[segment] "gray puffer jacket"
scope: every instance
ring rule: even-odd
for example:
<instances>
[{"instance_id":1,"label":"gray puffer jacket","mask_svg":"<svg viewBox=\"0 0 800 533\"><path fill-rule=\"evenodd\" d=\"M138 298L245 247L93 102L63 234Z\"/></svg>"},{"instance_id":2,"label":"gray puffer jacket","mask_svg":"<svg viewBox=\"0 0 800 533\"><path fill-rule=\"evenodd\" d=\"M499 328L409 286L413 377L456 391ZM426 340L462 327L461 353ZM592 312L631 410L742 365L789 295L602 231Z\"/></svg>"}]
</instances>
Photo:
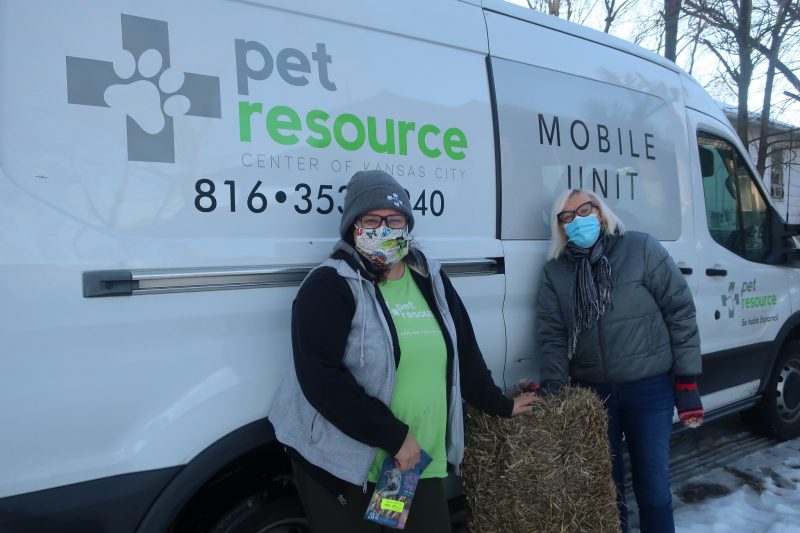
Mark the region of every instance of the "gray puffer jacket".
<instances>
[{"instance_id":1,"label":"gray puffer jacket","mask_svg":"<svg viewBox=\"0 0 800 533\"><path fill-rule=\"evenodd\" d=\"M579 334L577 347L571 361L568 357L571 306L570 293L574 277L575 263L563 254L557 259L548 261L544 268L537 300L537 329L541 352L541 381L551 380L566 383L570 377L581 381L597 383L626 383L670 372L674 375L699 375L701 371L700 341L692 295L680 271L661 244L654 237L640 232L630 231L623 234L604 236L606 256L609 260L614 284L612 305L595 325Z\"/></svg>"}]
</instances>

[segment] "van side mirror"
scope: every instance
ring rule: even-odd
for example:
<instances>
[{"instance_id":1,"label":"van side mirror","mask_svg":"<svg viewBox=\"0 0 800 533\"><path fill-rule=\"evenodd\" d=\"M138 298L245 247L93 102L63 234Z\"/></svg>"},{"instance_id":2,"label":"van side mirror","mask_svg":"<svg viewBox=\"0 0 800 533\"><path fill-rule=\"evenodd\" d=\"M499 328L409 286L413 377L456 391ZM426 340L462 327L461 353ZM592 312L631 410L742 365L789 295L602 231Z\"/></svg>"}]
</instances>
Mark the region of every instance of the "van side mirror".
<instances>
[{"instance_id":1,"label":"van side mirror","mask_svg":"<svg viewBox=\"0 0 800 533\"><path fill-rule=\"evenodd\" d=\"M800 248L795 247L794 237L800 236L800 224L783 224L783 255L786 263L800 260Z\"/></svg>"},{"instance_id":2,"label":"van side mirror","mask_svg":"<svg viewBox=\"0 0 800 533\"><path fill-rule=\"evenodd\" d=\"M701 171L702 178L714 176L715 172L714 159L713 152L709 149L699 145L699 155Z\"/></svg>"},{"instance_id":3,"label":"van side mirror","mask_svg":"<svg viewBox=\"0 0 800 533\"><path fill-rule=\"evenodd\" d=\"M800 248L796 247L796 242L794 238L800 236L800 224L787 224L775 209L769 208L768 215L771 220L771 224L772 244L770 256L767 262L769 264L785 264L800 261Z\"/></svg>"}]
</instances>

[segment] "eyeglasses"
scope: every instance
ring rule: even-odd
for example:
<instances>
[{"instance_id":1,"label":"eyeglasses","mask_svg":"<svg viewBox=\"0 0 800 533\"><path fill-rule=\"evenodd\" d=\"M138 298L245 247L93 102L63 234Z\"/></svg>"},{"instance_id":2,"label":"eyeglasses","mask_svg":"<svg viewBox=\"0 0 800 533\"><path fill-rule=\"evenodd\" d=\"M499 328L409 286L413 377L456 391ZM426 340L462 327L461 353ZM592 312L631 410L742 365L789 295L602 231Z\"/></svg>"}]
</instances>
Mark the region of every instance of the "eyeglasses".
<instances>
[{"instance_id":1,"label":"eyeglasses","mask_svg":"<svg viewBox=\"0 0 800 533\"><path fill-rule=\"evenodd\" d=\"M362 215L358 220L361 227L365 229L375 229L381 226L384 221L387 227L394 229L401 229L407 226L407 217L404 215L391 215L387 216L371 215Z\"/></svg>"},{"instance_id":2,"label":"eyeglasses","mask_svg":"<svg viewBox=\"0 0 800 533\"><path fill-rule=\"evenodd\" d=\"M559 222L563 224L567 224L573 221L576 215L583 217L587 216L595 209L599 207L591 201L587 201L579 206L574 210L566 210L559 212L556 216Z\"/></svg>"}]
</instances>

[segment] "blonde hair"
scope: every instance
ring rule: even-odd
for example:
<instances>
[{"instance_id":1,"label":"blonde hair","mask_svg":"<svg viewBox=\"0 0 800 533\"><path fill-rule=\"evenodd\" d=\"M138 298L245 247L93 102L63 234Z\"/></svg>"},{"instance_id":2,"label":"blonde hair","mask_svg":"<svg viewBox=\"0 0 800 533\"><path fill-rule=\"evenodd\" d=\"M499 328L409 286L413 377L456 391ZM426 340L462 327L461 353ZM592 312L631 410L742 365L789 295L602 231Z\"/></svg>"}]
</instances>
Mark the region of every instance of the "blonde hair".
<instances>
[{"instance_id":1,"label":"blonde hair","mask_svg":"<svg viewBox=\"0 0 800 533\"><path fill-rule=\"evenodd\" d=\"M580 194L586 194L597 207L603 219L602 228L608 235L617 232L622 235L625 231L624 225L603 200L603 199L591 190L583 189L568 189L560 194L556 199L554 203L550 219L551 229L551 244L548 252L547 259L557 259L562 253L567 244L567 240L561 230L557 216L563 209L569 199Z\"/></svg>"}]
</instances>

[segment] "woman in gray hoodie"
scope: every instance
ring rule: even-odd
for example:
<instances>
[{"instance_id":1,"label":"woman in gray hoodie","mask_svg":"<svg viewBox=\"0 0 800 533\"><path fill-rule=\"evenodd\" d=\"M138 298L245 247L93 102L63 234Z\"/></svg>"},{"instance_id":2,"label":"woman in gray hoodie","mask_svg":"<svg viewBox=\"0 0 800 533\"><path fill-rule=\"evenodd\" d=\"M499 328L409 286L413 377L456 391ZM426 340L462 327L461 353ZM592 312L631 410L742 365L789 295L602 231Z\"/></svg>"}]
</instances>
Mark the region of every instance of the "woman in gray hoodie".
<instances>
[{"instance_id":1,"label":"woman in gray hoodie","mask_svg":"<svg viewBox=\"0 0 800 533\"><path fill-rule=\"evenodd\" d=\"M649 234L625 230L621 222L601 199L590 190L567 190L556 200L552 213L552 242L537 298L537 326L541 352L541 377L545 390L555 393L568 381L591 388L603 399L609 415L608 433L613 455L613 476L617 487L622 530L627 531L627 513L624 494L623 436L631 459L634 491L639 509L641 532L674 532L669 475L669 442L675 405L682 422L689 427L697 427L703 420L703 411L696 380L701 371L700 343L692 295L680 271L661 244Z\"/></svg>"},{"instance_id":2,"label":"woman in gray hoodie","mask_svg":"<svg viewBox=\"0 0 800 533\"><path fill-rule=\"evenodd\" d=\"M380 532L381 526L363 519L382 462L392 456L399 470L408 470L419 462L421 447L434 459L422 473L405 530L424 532L450 531L449 516L443 483L449 463L457 470L464 454L462 399L486 412L507 417L525 412L540 398L527 392L511 400L495 385L480 352L466 309L438 263L427 258L413 246L410 234L415 221L406 191L389 175L381 171L356 172L348 184L340 230L341 238L331 257L307 276L294 302L292 314L293 362L268 414L279 441L285 445L291 457L297 489L314 532Z\"/></svg>"}]
</instances>

